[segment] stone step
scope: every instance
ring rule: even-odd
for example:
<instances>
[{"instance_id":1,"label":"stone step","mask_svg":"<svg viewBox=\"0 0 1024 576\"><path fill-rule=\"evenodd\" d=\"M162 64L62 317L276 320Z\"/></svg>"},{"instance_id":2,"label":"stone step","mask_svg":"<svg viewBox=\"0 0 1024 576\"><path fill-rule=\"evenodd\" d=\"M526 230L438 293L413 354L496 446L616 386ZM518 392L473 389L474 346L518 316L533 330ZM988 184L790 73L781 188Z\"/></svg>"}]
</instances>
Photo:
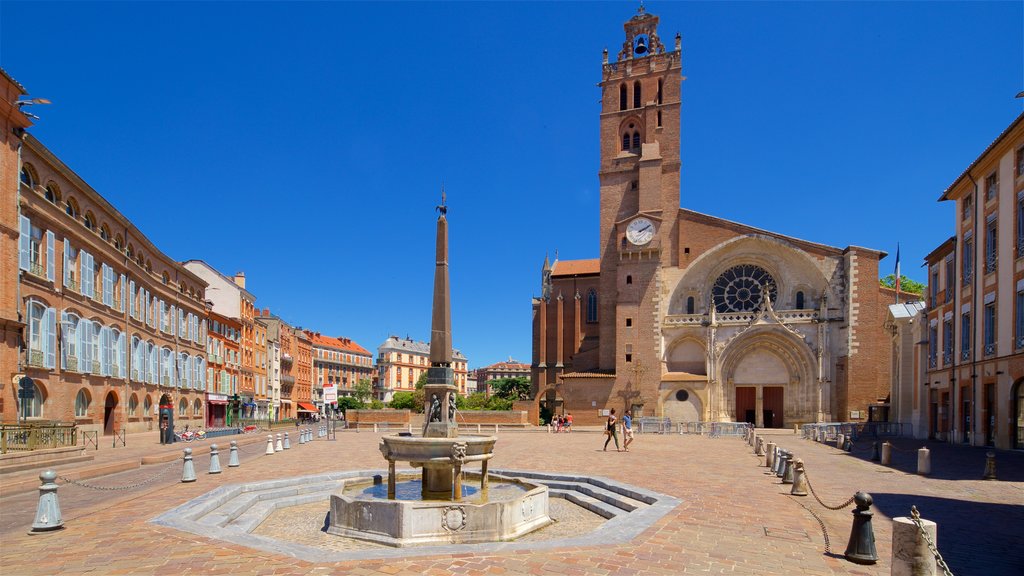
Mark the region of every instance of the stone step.
<instances>
[{"instance_id":1,"label":"stone step","mask_svg":"<svg viewBox=\"0 0 1024 576\"><path fill-rule=\"evenodd\" d=\"M541 481L541 483L547 485L552 491L557 490L565 492L574 491L594 499L598 500L627 512L631 512L642 506L646 507L647 505L631 498L621 495L587 483L554 481Z\"/></svg>"},{"instance_id":2,"label":"stone step","mask_svg":"<svg viewBox=\"0 0 1024 576\"><path fill-rule=\"evenodd\" d=\"M526 478L549 485L553 483L572 484L579 486L586 486L589 490L599 489L601 493L615 495L613 497L634 508L622 508L629 511L639 506L654 504L657 500L652 496L635 491L622 485L606 482L599 478L578 476L569 474L558 474L522 471L518 471L508 476ZM502 474L501 470L495 470L494 474Z\"/></svg>"},{"instance_id":3,"label":"stone step","mask_svg":"<svg viewBox=\"0 0 1024 576\"><path fill-rule=\"evenodd\" d=\"M607 519L612 519L624 512L622 509L610 505L602 501L574 490L570 490L552 489L549 494L552 497L560 497Z\"/></svg>"},{"instance_id":4,"label":"stone step","mask_svg":"<svg viewBox=\"0 0 1024 576\"><path fill-rule=\"evenodd\" d=\"M323 481L307 483L294 483L290 485L272 487L249 491L243 491L230 497L212 509L206 510L200 515L191 518L203 525L223 527L232 522L254 506L264 501L289 502L290 506L295 498L309 494L330 493L338 488L339 482L335 481Z\"/></svg>"},{"instance_id":5,"label":"stone step","mask_svg":"<svg viewBox=\"0 0 1024 576\"><path fill-rule=\"evenodd\" d=\"M75 463L91 461L96 458L92 455L88 455L80 454L72 456L63 456L47 459L32 461L26 461L0 465L0 475L29 470L43 470L59 466Z\"/></svg>"}]
</instances>

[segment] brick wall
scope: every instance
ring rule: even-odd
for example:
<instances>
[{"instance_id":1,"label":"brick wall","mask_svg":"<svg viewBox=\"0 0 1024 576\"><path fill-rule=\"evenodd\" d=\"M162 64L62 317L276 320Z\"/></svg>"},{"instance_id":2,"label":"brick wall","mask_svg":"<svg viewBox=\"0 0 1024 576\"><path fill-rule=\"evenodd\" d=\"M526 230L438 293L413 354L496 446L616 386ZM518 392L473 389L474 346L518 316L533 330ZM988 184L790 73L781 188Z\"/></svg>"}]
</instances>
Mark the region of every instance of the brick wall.
<instances>
[{"instance_id":1,"label":"brick wall","mask_svg":"<svg viewBox=\"0 0 1024 576\"><path fill-rule=\"evenodd\" d=\"M386 409L384 410L348 410L346 413L346 419L351 424L369 424L378 423L401 424L409 424L411 420L411 410L400 410Z\"/></svg>"},{"instance_id":2,"label":"brick wall","mask_svg":"<svg viewBox=\"0 0 1024 576\"><path fill-rule=\"evenodd\" d=\"M461 410L457 412L457 422L460 426L466 424L485 424L516 425L528 425L532 423L528 419L528 411L519 410L503 411L465 411Z\"/></svg>"}]
</instances>

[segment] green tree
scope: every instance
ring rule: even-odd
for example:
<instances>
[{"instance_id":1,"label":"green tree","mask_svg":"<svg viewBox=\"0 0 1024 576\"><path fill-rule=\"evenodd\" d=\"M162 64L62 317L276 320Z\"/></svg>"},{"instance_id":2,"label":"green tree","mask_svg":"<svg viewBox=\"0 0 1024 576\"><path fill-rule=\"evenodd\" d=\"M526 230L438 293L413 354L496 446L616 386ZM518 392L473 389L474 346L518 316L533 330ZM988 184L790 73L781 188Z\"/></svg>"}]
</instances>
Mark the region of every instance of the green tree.
<instances>
[{"instance_id":1,"label":"green tree","mask_svg":"<svg viewBox=\"0 0 1024 576\"><path fill-rule=\"evenodd\" d=\"M358 381L353 388L353 395L360 403L365 405L372 395L372 385L369 379L364 378Z\"/></svg>"},{"instance_id":2,"label":"green tree","mask_svg":"<svg viewBox=\"0 0 1024 576\"><path fill-rule=\"evenodd\" d=\"M340 396L337 402L339 408L343 413L350 409L356 410L364 408L364 404L356 398L352 396Z\"/></svg>"},{"instance_id":3,"label":"green tree","mask_svg":"<svg viewBox=\"0 0 1024 576\"><path fill-rule=\"evenodd\" d=\"M425 394L424 387L427 381L427 372L423 372L418 379L415 385L415 390L413 393L413 410L418 413L422 413L424 409Z\"/></svg>"},{"instance_id":4,"label":"green tree","mask_svg":"<svg viewBox=\"0 0 1024 576\"><path fill-rule=\"evenodd\" d=\"M477 392L464 397L461 396L457 397L457 408L460 410L482 410L486 409L487 399L484 393L480 392Z\"/></svg>"},{"instance_id":5,"label":"green tree","mask_svg":"<svg viewBox=\"0 0 1024 576\"><path fill-rule=\"evenodd\" d=\"M903 292L918 294L923 294L925 290L926 286L921 283L911 279L906 276L901 274L900 277L900 291ZM881 286L884 286L890 288L895 288L895 274L889 274L879 280Z\"/></svg>"},{"instance_id":6,"label":"green tree","mask_svg":"<svg viewBox=\"0 0 1024 576\"><path fill-rule=\"evenodd\" d=\"M371 400L369 407L373 410L381 410L385 408L385 404L378 399L375 398Z\"/></svg>"},{"instance_id":7,"label":"green tree","mask_svg":"<svg viewBox=\"0 0 1024 576\"><path fill-rule=\"evenodd\" d=\"M492 380L488 382L493 392L492 396L496 396L500 398L513 401L529 399L531 388L531 383L529 378L523 377L517 377L513 378L503 378Z\"/></svg>"},{"instance_id":8,"label":"green tree","mask_svg":"<svg viewBox=\"0 0 1024 576\"><path fill-rule=\"evenodd\" d=\"M417 407L414 400L414 393L409 391L398 391L400 392L395 392L391 400L388 405L390 408L397 409L406 409L415 411Z\"/></svg>"}]
</instances>

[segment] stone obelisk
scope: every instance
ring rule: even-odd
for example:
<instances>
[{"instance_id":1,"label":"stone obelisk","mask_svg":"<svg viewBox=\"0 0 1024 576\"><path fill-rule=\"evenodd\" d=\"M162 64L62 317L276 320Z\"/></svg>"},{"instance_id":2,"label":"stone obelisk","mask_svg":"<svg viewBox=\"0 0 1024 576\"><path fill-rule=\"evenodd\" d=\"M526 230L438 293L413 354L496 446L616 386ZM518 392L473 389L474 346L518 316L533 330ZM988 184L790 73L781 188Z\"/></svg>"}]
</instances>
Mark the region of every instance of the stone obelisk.
<instances>
[{"instance_id":1,"label":"stone obelisk","mask_svg":"<svg viewBox=\"0 0 1024 576\"><path fill-rule=\"evenodd\" d=\"M446 215L445 194L442 187L442 202L437 208L439 213L436 231L436 253L430 349L430 364L425 391L425 423L423 433L423 437L436 437L453 438L459 436L455 419L455 396L457 389L454 383L450 303L450 290L448 260L448 235Z\"/></svg>"}]
</instances>

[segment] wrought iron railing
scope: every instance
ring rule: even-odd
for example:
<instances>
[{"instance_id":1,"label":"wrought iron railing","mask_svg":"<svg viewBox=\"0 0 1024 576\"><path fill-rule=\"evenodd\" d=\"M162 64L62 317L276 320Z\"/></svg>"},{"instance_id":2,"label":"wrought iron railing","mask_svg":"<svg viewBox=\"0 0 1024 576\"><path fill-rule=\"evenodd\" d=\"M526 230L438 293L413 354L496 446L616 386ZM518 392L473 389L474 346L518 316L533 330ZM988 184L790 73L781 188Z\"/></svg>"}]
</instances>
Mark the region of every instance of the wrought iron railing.
<instances>
[{"instance_id":1,"label":"wrought iron railing","mask_svg":"<svg viewBox=\"0 0 1024 576\"><path fill-rule=\"evenodd\" d=\"M29 350L28 359L28 365L35 367L44 367L45 361L45 356L42 351L34 350Z\"/></svg>"},{"instance_id":2,"label":"wrought iron railing","mask_svg":"<svg viewBox=\"0 0 1024 576\"><path fill-rule=\"evenodd\" d=\"M41 263L37 262L30 262L29 273L40 278L46 278L46 270L45 266Z\"/></svg>"},{"instance_id":3,"label":"wrought iron railing","mask_svg":"<svg viewBox=\"0 0 1024 576\"><path fill-rule=\"evenodd\" d=\"M970 348L966 348L961 351L961 359L962 361L966 361L970 359L971 350Z\"/></svg>"},{"instance_id":4,"label":"wrought iron railing","mask_svg":"<svg viewBox=\"0 0 1024 576\"><path fill-rule=\"evenodd\" d=\"M997 345L994 342L985 344L984 350L984 354L987 356L987 355L991 355L995 353L995 346Z\"/></svg>"},{"instance_id":5,"label":"wrought iron railing","mask_svg":"<svg viewBox=\"0 0 1024 576\"><path fill-rule=\"evenodd\" d=\"M937 356L933 355L930 355L928 359L928 364L929 368L936 368L937 366Z\"/></svg>"},{"instance_id":6,"label":"wrought iron railing","mask_svg":"<svg viewBox=\"0 0 1024 576\"><path fill-rule=\"evenodd\" d=\"M44 423L16 424L0 424L0 453L5 453L19 451L28 451L37 449L67 447L77 445L77 429L74 423L48 422Z\"/></svg>"}]
</instances>

